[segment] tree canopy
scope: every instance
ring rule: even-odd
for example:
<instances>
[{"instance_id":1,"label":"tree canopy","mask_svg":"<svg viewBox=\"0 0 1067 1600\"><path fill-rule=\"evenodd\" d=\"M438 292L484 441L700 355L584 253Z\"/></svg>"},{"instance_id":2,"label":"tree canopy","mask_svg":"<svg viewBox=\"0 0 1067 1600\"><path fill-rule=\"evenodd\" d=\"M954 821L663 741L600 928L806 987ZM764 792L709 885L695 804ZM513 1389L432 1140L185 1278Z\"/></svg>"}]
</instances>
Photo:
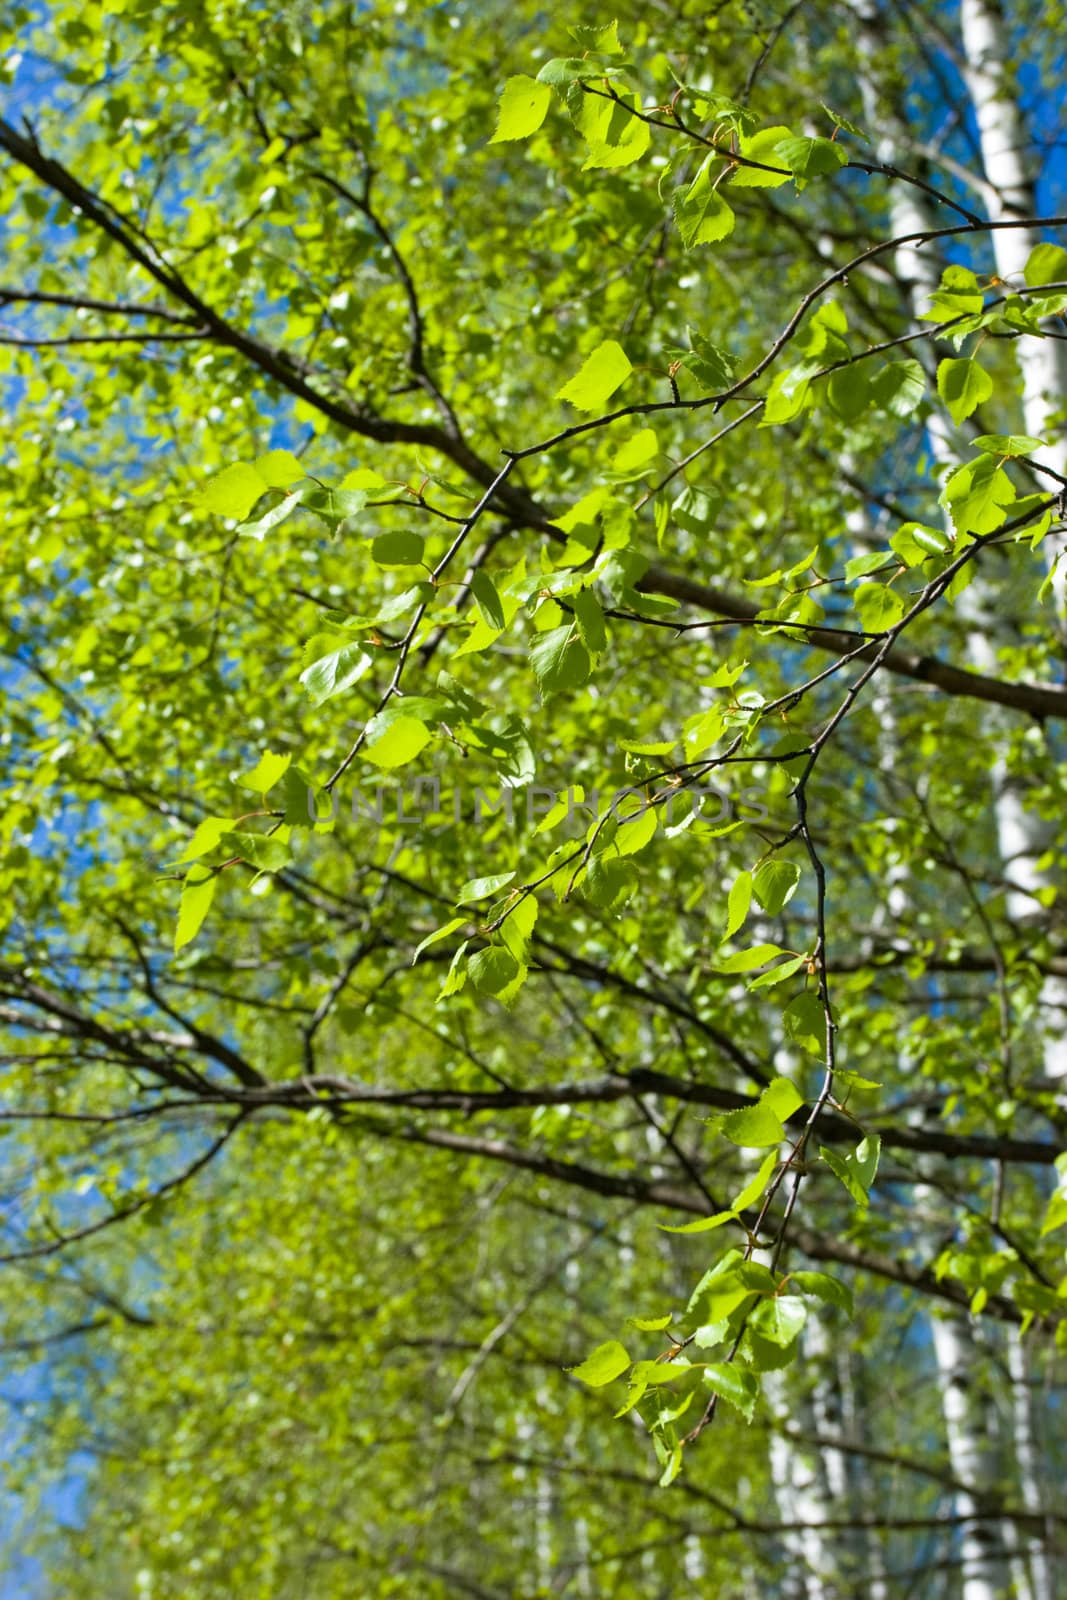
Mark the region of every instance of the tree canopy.
<instances>
[{"instance_id":1,"label":"tree canopy","mask_svg":"<svg viewBox=\"0 0 1067 1600\"><path fill-rule=\"evenodd\" d=\"M0 364L5 399L0 1004L4 1189L0 1333L8 1362L12 1569L33 1595L318 1597L755 1596L800 1600L923 1594L1051 1600L1063 1531L1060 1354L1067 1343L1067 950L1063 921L1066 248L1058 7L987 0L657 1L565 18L525 2L56 1L3 8L19 45L2 62Z\"/></svg>"}]
</instances>

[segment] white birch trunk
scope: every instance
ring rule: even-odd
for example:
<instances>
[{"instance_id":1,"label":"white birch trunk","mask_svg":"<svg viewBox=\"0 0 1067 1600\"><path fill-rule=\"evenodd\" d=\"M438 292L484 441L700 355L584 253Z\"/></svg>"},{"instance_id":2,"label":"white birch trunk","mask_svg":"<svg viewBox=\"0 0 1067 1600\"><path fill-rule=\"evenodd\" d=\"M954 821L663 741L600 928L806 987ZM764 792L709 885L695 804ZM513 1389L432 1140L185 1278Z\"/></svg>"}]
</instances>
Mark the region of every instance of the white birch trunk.
<instances>
[{"instance_id":1,"label":"white birch trunk","mask_svg":"<svg viewBox=\"0 0 1067 1600\"><path fill-rule=\"evenodd\" d=\"M997 1487L997 1464L994 1453L995 1419L970 1321L963 1315L932 1319L931 1330L947 1442L954 1475L969 1488L953 1499L957 1516L972 1517L979 1511L983 1494ZM1007 1569L1000 1523L967 1521L960 1535L962 1600L996 1600L1005 1592ZM862 0L858 7L860 53L870 68L864 75L865 112L870 126L887 126L876 96L877 64L882 43L877 8ZM916 316L926 309L926 298L939 279L935 261L918 246L902 246L896 253L896 268L907 286ZM894 238L921 232L934 226L919 190L896 183L890 189L891 230ZM993 796L1001 849L1023 829L1021 809L1001 773ZM935 410L927 429L931 454L939 464L958 461L948 422ZM879 145L879 159L894 164L899 154L892 131ZM896 882L889 891L891 915L907 899L906 883ZM937 1196L917 1188L915 1206L936 1206ZM892 732L891 713L882 719L883 728ZM975 642L987 648L984 634L975 634Z\"/></svg>"},{"instance_id":2,"label":"white birch trunk","mask_svg":"<svg viewBox=\"0 0 1067 1600\"><path fill-rule=\"evenodd\" d=\"M1021 1337L1010 1337L1008 1347L1008 1363L1012 1386L1013 1437L1021 1498L1025 1508L1036 1515L1042 1515L1045 1496L1042 1488L1040 1459L1035 1435L1030 1366L1027 1346ZM1048 1545L1042 1537L1030 1536L1026 1542L1029 1565L1029 1592L1033 1600L1055 1600L1054 1578Z\"/></svg>"},{"instance_id":3,"label":"white birch trunk","mask_svg":"<svg viewBox=\"0 0 1067 1600\"><path fill-rule=\"evenodd\" d=\"M960 22L965 60L965 76L976 119L990 202L990 220L1005 221L1037 215L1036 190L1029 164L1027 129L1019 107L1018 88L1011 70L1011 48L1003 12L996 0L960 0ZM1016 350L1023 381L1022 406L1025 428L1032 436L1048 438L1048 447L1033 456L1062 473L1065 458L1063 421L1052 421L1062 413L1067 386L1067 363L1061 341L1024 337L1017 341ZM1018 288L1028 256L1041 239L1039 231L1022 227L994 231L991 237L999 277ZM1062 618L1064 579L1062 565L1055 591Z\"/></svg>"},{"instance_id":4,"label":"white birch trunk","mask_svg":"<svg viewBox=\"0 0 1067 1600\"><path fill-rule=\"evenodd\" d=\"M1029 142L1010 65L1011 49L1004 14L996 0L960 0L960 24L965 60L965 75L975 115L994 220L1007 220L1037 215L1036 192L1029 160ZM1064 443L1064 406L1067 399L1067 361L1061 341L1022 338L1016 347L1022 379L1022 408L1025 431L1048 442L1034 457L1062 473L1067 459ZM1019 1339L1010 1341L1009 1366L1012 1380L1015 1451L1023 1500L1029 1510L1039 1511L1043 1498L1038 1478L1027 1355ZM1049 881L1034 863L1044 841L1019 806L1005 856L1021 886L1032 894ZM1046 1037L1043 1053L1045 1075L1052 1080L1067 1077L1067 984L1051 978L1043 985L1041 999L1050 1017L1058 1018L1061 1026ZM1040 234L1032 228L997 230L992 237L998 276L1017 285ZM1040 1538L1028 1539L1029 1588L1034 1600L1052 1600L1052 1579L1047 1548ZM1036 902L1025 894L1009 898L1009 912L1023 922L1034 916ZM1065 573L1062 557L1052 589L1063 626Z\"/></svg>"}]
</instances>

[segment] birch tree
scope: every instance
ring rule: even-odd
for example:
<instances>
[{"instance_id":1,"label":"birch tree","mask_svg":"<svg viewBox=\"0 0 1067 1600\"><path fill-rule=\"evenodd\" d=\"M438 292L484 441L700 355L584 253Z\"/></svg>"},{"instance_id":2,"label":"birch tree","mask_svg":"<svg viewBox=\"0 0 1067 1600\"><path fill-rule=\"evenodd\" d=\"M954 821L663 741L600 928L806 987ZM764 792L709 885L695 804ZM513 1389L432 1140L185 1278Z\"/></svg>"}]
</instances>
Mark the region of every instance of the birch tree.
<instances>
[{"instance_id":1,"label":"birch tree","mask_svg":"<svg viewBox=\"0 0 1067 1600\"><path fill-rule=\"evenodd\" d=\"M15 35L0 110L5 259L0 337L6 399L3 887L4 1347L16 1369L11 1476L31 1582L134 1596L674 1594L841 1596L1051 1597L1063 1531L1056 1353L1063 1343L1063 586L1065 202L1019 101L1017 66L1046 125L1062 84L1040 17L989 8L656 5L559 20L530 5L109 4L5 13Z\"/></svg>"}]
</instances>

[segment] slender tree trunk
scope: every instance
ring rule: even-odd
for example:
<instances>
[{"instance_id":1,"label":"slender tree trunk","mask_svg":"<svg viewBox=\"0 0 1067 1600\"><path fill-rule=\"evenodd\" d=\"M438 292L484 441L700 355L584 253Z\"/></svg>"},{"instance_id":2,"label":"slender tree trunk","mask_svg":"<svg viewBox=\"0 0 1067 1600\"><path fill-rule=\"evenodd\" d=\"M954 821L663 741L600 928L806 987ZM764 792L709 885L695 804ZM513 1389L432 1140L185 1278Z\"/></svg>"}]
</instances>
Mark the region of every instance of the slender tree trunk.
<instances>
[{"instance_id":1,"label":"slender tree trunk","mask_svg":"<svg viewBox=\"0 0 1067 1600\"><path fill-rule=\"evenodd\" d=\"M1011 43L1002 8L997 0L960 0L960 24L965 60L965 77L977 124L992 219L1004 221L1038 215L1036 188L1030 161L1028 131L1019 105L1019 88L1013 73ZM1048 439L1047 447L1034 453L1034 458L1062 472L1064 463L1063 422L1053 422L1053 416L1062 412L1067 385L1067 363L1060 340L1024 338L1017 341L1016 350L1023 381L1022 408L1027 432ZM991 237L999 277L1019 287L1028 257L1042 237L1033 228L995 230ZM1062 565L1055 591L1062 618L1064 579Z\"/></svg>"},{"instance_id":2,"label":"slender tree trunk","mask_svg":"<svg viewBox=\"0 0 1067 1600\"><path fill-rule=\"evenodd\" d=\"M961 1313L931 1320L931 1337L938 1373L943 1418L954 1475L968 1487L955 1495L955 1513L962 1518L981 1517L984 1502L999 1486L995 1415L971 1321ZM960 1539L962 1600L998 1600L1005 1592L1008 1569L1000 1522L992 1519L964 1522ZM868 65L863 84L868 122L874 127L887 127L878 92L878 65L882 44L882 21L876 6L861 0L858 6L860 53ZM1033 833L1026 828L1025 814L1002 766L995 776L995 814L1001 851L1011 849L1013 856L1022 837L1030 847ZM922 249L904 245L896 253L896 267L910 294L914 313L921 314L939 276L934 258ZM891 188L891 228L896 238L922 231L934 226L919 190L896 183ZM927 429L931 454L939 464L959 460L947 425L939 419ZM879 159L893 164L900 159L891 121L890 132L879 145ZM973 630L972 654L992 654L984 631ZM937 1194L917 1188L915 1206L937 1207ZM897 905L908 896L906 884L895 885Z\"/></svg>"}]
</instances>

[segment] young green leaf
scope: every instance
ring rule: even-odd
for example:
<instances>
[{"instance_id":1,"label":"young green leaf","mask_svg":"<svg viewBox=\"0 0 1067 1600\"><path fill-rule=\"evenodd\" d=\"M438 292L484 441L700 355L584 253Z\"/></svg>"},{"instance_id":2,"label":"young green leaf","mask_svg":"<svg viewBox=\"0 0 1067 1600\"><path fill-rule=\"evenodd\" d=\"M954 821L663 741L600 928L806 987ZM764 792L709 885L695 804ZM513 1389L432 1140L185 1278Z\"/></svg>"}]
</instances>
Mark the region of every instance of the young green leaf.
<instances>
[{"instance_id":1,"label":"young green leaf","mask_svg":"<svg viewBox=\"0 0 1067 1600\"><path fill-rule=\"evenodd\" d=\"M193 497L194 503L205 511L242 522L246 519L252 508L267 490L269 486L253 465L236 464L227 468L209 480Z\"/></svg>"},{"instance_id":2,"label":"young green leaf","mask_svg":"<svg viewBox=\"0 0 1067 1600\"><path fill-rule=\"evenodd\" d=\"M241 786L263 796L284 776L292 761L292 755L265 752L252 770L240 776L237 781Z\"/></svg>"},{"instance_id":3,"label":"young green leaf","mask_svg":"<svg viewBox=\"0 0 1067 1600\"><path fill-rule=\"evenodd\" d=\"M756 168L739 164L730 176L731 186L735 188L771 188L778 187L790 181L791 171L775 154L779 145L793 137L789 127L778 125L761 129L749 136L742 135L739 141L739 153L743 158L762 164Z\"/></svg>"},{"instance_id":4,"label":"young green leaf","mask_svg":"<svg viewBox=\"0 0 1067 1600\"><path fill-rule=\"evenodd\" d=\"M715 965L716 970L723 973L735 973L752 971L761 966L776 956L785 953L780 946L768 943L762 943L724 958L716 958Z\"/></svg>"},{"instance_id":5,"label":"young green leaf","mask_svg":"<svg viewBox=\"0 0 1067 1600\"><path fill-rule=\"evenodd\" d=\"M569 623L538 635L530 651L530 658L542 697L547 699L551 694L578 687L588 679L591 668L590 657L574 623Z\"/></svg>"},{"instance_id":6,"label":"young green leaf","mask_svg":"<svg viewBox=\"0 0 1067 1600\"><path fill-rule=\"evenodd\" d=\"M430 730L415 717L403 714L393 717L383 712L375 716L367 725L367 736L361 752L365 759L378 767L390 769L404 765L417 757L432 737Z\"/></svg>"},{"instance_id":7,"label":"young green leaf","mask_svg":"<svg viewBox=\"0 0 1067 1600\"><path fill-rule=\"evenodd\" d=\"M425 541L422 535L412 531L397 530L377 536L371 543L371 553L375 562L382 567L406 566L421 563L423 559Z\"/></svg>"},{"instance_id":8,"label":"young green leaf","mask_svg":"<svg viewBox=\"0 0 1067 1600\"><path fill-rule=\"evenodd\" d=\"M826 1030L825 1014L819 997L812 992L805 992L790 1002L783 1013L782 1020L787 1037L794 1043L806 1051L821 1058L825 1052Z\"/></svg>"},{"instance_id":9,"label":"young green leaf","mask_svg":"<svg viewBox=\"0 0 1067 1600\"><path fill-rule=\"evenodd\" d=\"M743 871L735 880L729 892L727 906L727 921L722 937L724 941L734 936L743 925L748 915L751 903L753 888L753 878L751 872Z\"/></svg>"},{"instance_id":10,"label":"young green leaf","mask_svg":"<svg viewBox=\"0 0 1067 1600\"><path fill-rule=\"evenodd\" d=\"M624 1346L618 1341L612 1340L598 1346L585 1361L575 1367L568 1369L573 1377L590 1387L603 1387L615 1380L630 1368L632 1362Z\"/></svg>"},{"instance_id":11,"label":"young green leaf","mask_svg":"<svg viewBox=\"0 0 1067 1600\"><path fill-rule=\"evenodd\" d=\"M497 127L488 144L525 139L537 131L543 123L551 101L551 89L548 85L521 74L507 78L499 102Z\"/></svg>"},{"instance_id":12,"label":"young green leaf","mask_svg":"<svg viewBox=\"0 0 1067 1600\"><path fill-rule=\"evenodd\" d=\"M482 949L469 959L468 974L475 988L486 995L500 996L520 974L520 964L508 949L501 946L492 946Z\"/></svg>"},{"instance_id":13,"label":"young green leaf","mask_svg":"<svg viewBox=\"0 0 1067 1600\"><path fill-rule=\"evenodd\" d=\"M506 625L506 619L500 596L493 579L481 568L477 568L470 580L470 590L480 613L487 626L499 631L503 630Z\"/></svg>"},{"instance_id":14,"label":"young green leaf","mask_svg":"<svg viewBox=\"0 0 1067 1600\"><path fill-rule=\"evenodd\" d=\"M474 879L464 884L455 902L457 906L472 904L481 899L490 897L512 882L516 876L515 871Z\"/></svg>"},{"instance_id":15,"label":"young green leaf","mask_svg":"<svg viewBox=\"0 0 1067 1600\"><path fill-rule=\"evenodd\" d=\"M787 168L793 175L798 189L802 189L810 179L835 172L848 162L847 151L835 141L821 137L793 136L780 141L774 148L773 157L777 163Z\"/></svg>"},{"instance_id":16,"label":"young green leaf","mask_svg":"<svg viewBox=\"0 0 1067 1600\"><path fill-rule=\"evenodd\" d=\"M713 185L711 169L719 159L711 155L703 164L694 179L687 187L676 192L673 204L676 223L684 245L689 248L702 243L712 243L723 239L731 233L735 224L735 214Z\"/></svg>"},{"instance_id":17,"label":"young green leaf","mask_svg":"<svg viewBox=\"0 0 1067 1600\"><path fill-rule=\"evenodd\" d=\"M746 1421L752 1422L759 1393L759 1380L752 1371L734 1364L710 1363L703 1368L703 1378L715 1394L742 1413Z\"/></svg>"},{"instance_id":18,"label":"young green leaf","mask_svg":"<svg viewBox=\"0 0 1067 1600\"><path fill-rule=\"evenodd\" d=\"M1024 279L1028 287L1035 288L1054 283L1067 283L1067 250L1060 246L1047 242L1043 242L1035 246L1029 256L1024 269Z\"/></svg>"},{"instance_id":19,"label":"young green leaf","mask_svg":"<svg viewBox=\"0 0 1067 1600\"><path fill-rule=\"evenodd\" d=\"M993 394L993 379L974 358L943 359L939 364L937 372L938 393L947 406L954 423L958 426Z\"/></svg>"},{"instance_id":20,"label":"young green leaf","mask_svg":"<svg viewBox=\"0 0 1067 1600\"><path fill-rule=\"evenodd\" d=\"M757 867L753 875L753 890L760 905L769 916L777 916L792 897L800 880L802 870L796 863L772 857Z\"/></svg>"},{"instance_id":21,"label":"young green leaf","mask_svg":"<svg viewBox=\"0 0 1067 1600\"><path fill-rule=\"evenodd\" d=\"M181 893L174 946L176 952L192 941L200 930L214 897L218 882L218 873L200 865L194 865L186 875Z\"/></svg>"},{"instance_id":22,"label":"young green leaf","mask_svg":"<svg viewBox=\"0 0 1067 1600\"><path fill-rule=\"evenodd\" d=\"M864 631L870 633L881 633L894 626L904 616L904 604L897 592L889 586L867 581L856 589L853 602Z\"/></svg>"},{"instance_id":23,"label":"young green leaf","mask_svg":"<svg viewBox=\"0 0 1067 1600\"><path fill-rule=\"evenodd\" d=\"M810 1295L842 1309L851 1317L854 1310L853 1296L849 1287L842 1282L824 1273L816 1271L802 1270L790 1274L790 1281L805 1294Z\"/></svg>"},{"instance_id":24,"label":"young green leaf","mask_svg":"<svg viewBox=\"0 0 1067 1600\"><path fill-rule=\"evenodd\" d=\"M583 589L576 592L571 598L571 603L582 642L591 655L595 656L603 652L607 646L607 635L604 622L604 611L591 589Z\"/></svg>"},{"instance_id":25,"label":"young green leaf","mask_svg":"<svg viewBox=\"0 0 1067 1600\"><path fill-rule=\"evenodd\" d=\"M300 675L300 682L304 685L313 706L319 706L358 682L373 665L373 659L358 642L338 644L313 660ZM328 645L337 637L325 635L320 638Z\"/></svg>"},{"instance_id":26,"label":"young green leaf","mask_svg":"<svg viewBox=\"0 0 1067 1600\"><path fill-rule=\"evenodd\" d=\"M842 1156L830 1148L823 1148L821 1158L842 1183L859 1206L867 1207L870 1189L876 1175L880 1152L880 1138L876 1135L868 1135L848 1155Z\"/></svg>"},{"instance_id":27,"label":"young green leaf","mask_svg":"<svg viewBox=\"0 0 1067 1600\"><path fill-rule=\"evenodd\" d=\"M589 412L601 411L615 391L625 382L633 368L621 346L614 339L602 342L587 358L575 376L557 392L556 398L568 401L578 410Z\"/></svg>"}]
</instances>

